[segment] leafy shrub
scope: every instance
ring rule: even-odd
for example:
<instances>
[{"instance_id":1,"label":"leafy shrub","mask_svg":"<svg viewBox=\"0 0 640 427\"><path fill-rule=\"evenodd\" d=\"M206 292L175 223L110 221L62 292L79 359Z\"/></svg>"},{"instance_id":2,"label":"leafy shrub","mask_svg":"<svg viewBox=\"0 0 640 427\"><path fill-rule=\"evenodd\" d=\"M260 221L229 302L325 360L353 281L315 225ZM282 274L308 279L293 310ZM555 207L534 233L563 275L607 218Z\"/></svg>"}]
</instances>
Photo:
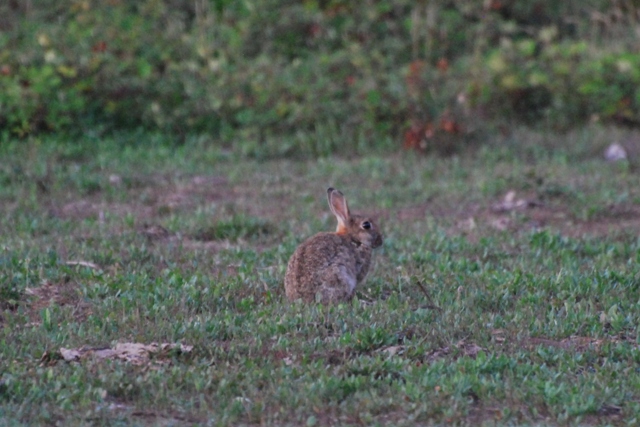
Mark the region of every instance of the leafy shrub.
<instances>
[{"instance_id":1,"label":"leafy shrub","mask_svg":"<svg viewBox=\"0 0 640 427\"><path fill-rule=\"evenodd\" d=\"M636 125L640 124L640 68L640 53L610 52L593 48L583 41L544 42L544 31L538 39L527 38L514 42L506 40L488 56L487 64L492 80L485 97L499 107L498 114L511 115L530 123L543 118L562 128L568 128L574 123L579 123L591 117L621 121Z\"/></svg>"},{"instance_id":2,"label":"leafy shrub","mask_svg":"<svg viewBox=\"0 0 640 427\"><path fill-rule=\"evenodd\" d=\"M302 152L316 156L337 151L354 152L381 146L405 133L410 146L418 146L427 134L447 145L448 139L459 140L487 119L508 117L531 123L551 120L564 127L595 116L635 123L638 119L638 55L620 35L638 25L631 19L608 22L607 16L632 16L636 11L626 2L492 2L455 1L444 4L412 2L408 0L382 0L361 5L341 0L289 2L276 1L180 0L68 0L61 2L45 0L31 6L14 1L0 6L0 133L22 136L44 131L88 132L143 128L182 138L190 134L210 134L215 141L238 146L248 154L282 155ZM600 48L615 39L617 50ZM482 120L470 122L483 110ZM593 31L596 16L599 30Z\"/></svg>"}]
</instances>

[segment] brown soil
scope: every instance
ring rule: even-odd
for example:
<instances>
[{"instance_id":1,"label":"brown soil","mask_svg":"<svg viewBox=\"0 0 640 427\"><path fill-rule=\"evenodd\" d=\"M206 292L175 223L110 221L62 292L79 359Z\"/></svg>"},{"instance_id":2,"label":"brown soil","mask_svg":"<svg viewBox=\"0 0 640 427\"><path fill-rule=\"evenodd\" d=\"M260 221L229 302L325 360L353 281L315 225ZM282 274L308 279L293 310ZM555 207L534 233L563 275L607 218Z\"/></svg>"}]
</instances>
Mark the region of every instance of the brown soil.
<instances>
[{"instance_id":1,"label":"brown soil","mask_svg":"<svg viewBox=\"0 0 640 427\"><path fill-rule=\"evenodd\" d=\"M28 315L32 323L30 324L37 324L41 322L40 315L41 310L48 307L52 304L60 306L72 307L74 319L79 322L84 321L91 313L91 306L82 300L77 283L70 281L63 281L59 283L44 282L41 286L33 288L27 288L25 293L33 299L28 306Z\"/></svg>"}]
</instances>

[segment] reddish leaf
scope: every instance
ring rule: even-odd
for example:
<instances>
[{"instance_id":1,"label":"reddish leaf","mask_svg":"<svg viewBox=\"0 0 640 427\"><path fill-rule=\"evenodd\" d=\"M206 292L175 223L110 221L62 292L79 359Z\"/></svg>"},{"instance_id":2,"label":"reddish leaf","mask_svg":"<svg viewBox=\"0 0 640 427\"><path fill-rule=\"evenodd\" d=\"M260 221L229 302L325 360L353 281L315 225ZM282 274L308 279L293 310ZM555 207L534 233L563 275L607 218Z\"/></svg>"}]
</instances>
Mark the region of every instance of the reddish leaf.
<instances>
[{"instance_id":1,"label":"reddish leaf","mask_svg":"<svg viewBox=\"0 0 640 427\"><path fill-rule=\"evenodd\" d=\"M445 58L440 58L437 62L436 66L438 70L444 73L448 70L449 66L449 63L447 59Z\"/></svg>"},{"instance_id":2,"label":"reddish leaf","mask_svg":"<svg viewBox=\"0 0 640 427\"><path fill-rule=\"evenodd\" d=\"M489 8L492 10L497 11L501 10L504 6L500 0L492 0L490 3Z\"/></svg>"},{"instance_id":3,"label":"reddish leaf","mask_svg":"<svg viewBox=\"0 0 640 427\"><path fill-rule=\"evenodd\" d=\"M92 51L95 53L101 53L106 51L107 45L105 41L100 41L98 42L92 46Z\"/></svg>"},{"instance_id":4,"label":"reddish leaf","mask_svg":"<svg viewBox=\"0 0 640 427\"><path fill-rule=\"evenodd\" d=\"M414 149L419 149L421 138L421 128L417 128L416 126L412 126L411 128L406 131L405 130L403 148L407 150Z\"/></svg>"},{"instance_id":5,"label":"reddish leaf","mask_svg":"<svg viewBox=\"0 0 640 427\"><path fill-rule=\"evenodd\" d=\"M447 118L442 117L440 121L440 128L446 132L452 134L456 134L460 132L460 127L454 120Z\"/></svg>"},{"instance_id":6,"label":"reddish leaf","mask_svg":"<svg viewBox=\"0 0 640 427\"><path fill-rule=\"evenodd\" d=\"M321 34L322 30L322 26L317 23L311 23L313 24L309 25L308 32L309 36L312 38L318 37Z\"/></svg>"}]
</instances>

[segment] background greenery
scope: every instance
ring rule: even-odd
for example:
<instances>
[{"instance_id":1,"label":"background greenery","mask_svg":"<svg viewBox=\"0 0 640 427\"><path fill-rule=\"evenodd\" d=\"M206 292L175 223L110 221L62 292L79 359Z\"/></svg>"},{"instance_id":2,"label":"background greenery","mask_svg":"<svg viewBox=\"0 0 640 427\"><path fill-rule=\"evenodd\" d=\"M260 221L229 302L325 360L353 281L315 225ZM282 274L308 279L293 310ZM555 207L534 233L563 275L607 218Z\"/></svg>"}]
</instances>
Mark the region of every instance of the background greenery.
<instances>
[{"instance_id":1,"label":"background greenery","mask_svg":"<svg viewBox=\"0 0 640 427\"><path fill-rule=\"evenodd\" d=\"M637 125L640 119L640 59L638 3L632 0L598 1L428 1L388 0L355 2L336 0L283 1L279 0L108 0L10 1L0 4L0 130L3 138L57 131L73 134L100 134L120 130L147 130L171 135L177 141L203 133L216 142L252 154L279 156L302 152L309 155L394 149L403 138L406 145L447 152L452 139L463 144L482 139L486 131L509 128L515 121L564 131L592 120Z\"/></svg>"}]
</instances>

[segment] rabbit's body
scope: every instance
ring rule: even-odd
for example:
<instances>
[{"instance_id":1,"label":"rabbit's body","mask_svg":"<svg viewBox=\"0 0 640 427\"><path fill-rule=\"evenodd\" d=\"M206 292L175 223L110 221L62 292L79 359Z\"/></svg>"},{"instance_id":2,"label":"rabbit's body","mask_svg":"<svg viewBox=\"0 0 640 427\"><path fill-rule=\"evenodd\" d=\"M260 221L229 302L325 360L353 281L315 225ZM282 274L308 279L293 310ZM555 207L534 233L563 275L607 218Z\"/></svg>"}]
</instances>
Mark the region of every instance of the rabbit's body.
<instances>
[{"instance_id":1,"label":"rabbit's body","mask_svg":"<svg viewBox=\"0 0 640 427\"><path fill-rule=\"evenodd\" d=\"M285 290L287 297L291 300L301 299L307 302L318 301L325 303L348 301L353 297L356 286L363 282L372 264L372 250L382 244L382 237L372 219L363 216L350 214L344 196L338 191L331 188L328 191L329 204L338 221L338 228L335 233L323 232L312 237L301 244L296 250L289 261L285 278Z\"/></svg>"}]
</instances>

